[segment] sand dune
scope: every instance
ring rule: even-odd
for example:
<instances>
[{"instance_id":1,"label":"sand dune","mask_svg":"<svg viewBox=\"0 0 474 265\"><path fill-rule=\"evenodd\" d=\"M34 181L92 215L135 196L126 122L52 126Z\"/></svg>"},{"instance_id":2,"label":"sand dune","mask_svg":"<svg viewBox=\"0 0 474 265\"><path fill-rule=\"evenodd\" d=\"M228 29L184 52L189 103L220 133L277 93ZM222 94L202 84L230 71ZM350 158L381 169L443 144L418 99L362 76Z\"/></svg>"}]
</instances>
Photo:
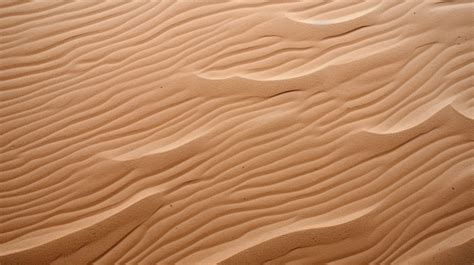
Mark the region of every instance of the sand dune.
<instances>
[{"instance_id":1,"label":"sand dune","mask_svg":"<svg viewBox=\"0 0 474 265\"><path fill-rule=\"evenodd\" d=\"M339 1L251 0L43 1L9 0L0 2L0 131L1 137L0 264L352 264L472 264L474 260L474 166L473 1Z\"/></svg>"}]
</instances>

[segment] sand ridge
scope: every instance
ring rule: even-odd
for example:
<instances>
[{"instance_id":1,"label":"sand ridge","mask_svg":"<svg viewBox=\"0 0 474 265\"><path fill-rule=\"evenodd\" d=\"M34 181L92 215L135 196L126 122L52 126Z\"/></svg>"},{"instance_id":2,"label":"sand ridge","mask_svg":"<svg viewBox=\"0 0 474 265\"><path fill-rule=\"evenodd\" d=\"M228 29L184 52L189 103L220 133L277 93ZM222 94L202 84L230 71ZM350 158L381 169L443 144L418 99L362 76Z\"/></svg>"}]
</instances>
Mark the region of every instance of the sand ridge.
<instances>
[{"instance_id":1,"label":"sand ridge","mask_svg":"<svg viewBox=\"0 0 474 265\"><path fill-rule=\"evenodd\" d=\"M473 5L472 1L245 1L241 0L171 1L1 1L0 5L0 264L327 264L470 264L474 261L473 194L474 160Z\"/></svg>"}]
</instances>

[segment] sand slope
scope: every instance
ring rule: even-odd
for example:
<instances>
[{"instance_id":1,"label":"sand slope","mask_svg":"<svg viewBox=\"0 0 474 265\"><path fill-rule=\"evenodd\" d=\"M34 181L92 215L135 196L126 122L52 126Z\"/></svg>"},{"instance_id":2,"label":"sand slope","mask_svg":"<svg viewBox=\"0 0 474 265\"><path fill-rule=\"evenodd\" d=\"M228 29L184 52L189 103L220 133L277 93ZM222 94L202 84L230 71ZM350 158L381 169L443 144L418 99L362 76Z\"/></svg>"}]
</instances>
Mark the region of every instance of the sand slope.
<instances>
[{"instance_id":1,"label":"sand slope","mask_svg":"<svg viewBox=\"0 0 474 265\"><path fill-rule=\"evenodd\" d=\"M471 264L474 260L474 166L473 5L472 1L285 1L205 0L159 1L0 1L0 173L0 264L242 264Z\"/></svg>"}]
</instances>

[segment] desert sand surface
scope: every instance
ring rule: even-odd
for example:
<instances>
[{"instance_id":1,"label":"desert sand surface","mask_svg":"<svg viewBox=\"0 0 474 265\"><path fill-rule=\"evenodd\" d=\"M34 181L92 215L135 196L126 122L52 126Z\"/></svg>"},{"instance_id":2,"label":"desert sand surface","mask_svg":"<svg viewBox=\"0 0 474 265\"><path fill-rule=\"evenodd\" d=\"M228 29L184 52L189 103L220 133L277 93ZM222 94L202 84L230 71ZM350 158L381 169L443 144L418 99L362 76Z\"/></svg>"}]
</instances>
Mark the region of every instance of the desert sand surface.
<instances>
[{"instance_id":1,"label":"desert sand surface","mask_svg":"<svg viewBox=\"0 0 474 265\"><path fill-rule=\"evenodd\" d=\"M9 264L379 264L474 264L474 58L473 1L408 1L179 0L75 0L0 1L0 132L1 136L0 181L0 265Z\"/></svg>"}]
</instances>

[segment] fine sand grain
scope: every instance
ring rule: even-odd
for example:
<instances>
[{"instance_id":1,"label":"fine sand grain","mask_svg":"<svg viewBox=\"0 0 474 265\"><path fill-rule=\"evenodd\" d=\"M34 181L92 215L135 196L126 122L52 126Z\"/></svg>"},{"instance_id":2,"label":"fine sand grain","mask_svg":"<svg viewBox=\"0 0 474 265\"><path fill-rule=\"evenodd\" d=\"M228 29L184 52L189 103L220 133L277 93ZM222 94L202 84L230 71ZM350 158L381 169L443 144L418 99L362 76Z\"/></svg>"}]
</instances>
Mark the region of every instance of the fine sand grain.
<instances>
[{"instance_id":1,"label":"fine sand grain","mask_svg":"<svg viewBox=\"0 0 474 265\"><path fill-rule=\"evenodd\" d=\"M108 0L18 0L2 0L0 6L0 264L265 264L474 264L474 5L473 1L275 0Z\"/></svg>"}]
</instances>

